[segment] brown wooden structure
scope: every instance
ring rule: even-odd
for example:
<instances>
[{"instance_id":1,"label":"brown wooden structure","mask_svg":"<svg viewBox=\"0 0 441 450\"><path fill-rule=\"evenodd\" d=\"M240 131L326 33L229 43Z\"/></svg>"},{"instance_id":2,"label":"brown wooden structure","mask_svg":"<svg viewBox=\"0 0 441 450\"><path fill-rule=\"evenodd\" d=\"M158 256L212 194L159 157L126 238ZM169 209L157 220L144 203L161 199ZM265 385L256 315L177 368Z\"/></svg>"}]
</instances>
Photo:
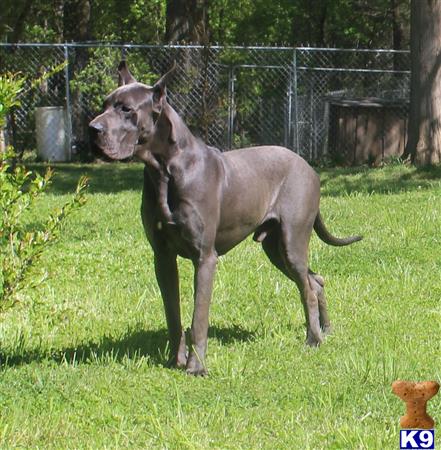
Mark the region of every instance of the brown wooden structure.
<instances>
[{"instance_id":1,"label":"brown wooden structure","mask_svg":"<svg viewBox=\"0 0 441 450\"><path fill-rule=\"evenodd\" d=\"M408 106L407 102L374 98L354 99L338 99L334 98L325 99L329 106L328 150L331 157L338 163L346 165L359 165L364 164L377 165L394 156L399 156L403 153L407 140L407 128Z\"/></svg>"}]
</instances>

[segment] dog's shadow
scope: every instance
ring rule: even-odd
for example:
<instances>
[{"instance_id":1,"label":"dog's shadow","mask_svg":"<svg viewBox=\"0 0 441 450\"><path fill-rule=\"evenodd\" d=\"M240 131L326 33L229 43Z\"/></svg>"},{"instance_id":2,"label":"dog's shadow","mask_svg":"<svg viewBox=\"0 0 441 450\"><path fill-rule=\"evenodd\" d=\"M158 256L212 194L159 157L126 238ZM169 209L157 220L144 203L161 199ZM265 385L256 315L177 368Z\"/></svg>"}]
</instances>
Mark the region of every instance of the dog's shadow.
<instances>
[{"instance_id":1,"label":"dog's shadow","mask_svg":"<svg viewBox=\"0 0 441 450\"><path fill-rule=\"evenodd\" d=\"M125 359L137 359L143 357L147 358L150 364L157 366L166 366L168 354L168 334L166 328L158 330L130 330L121 338L102 337L99 342L92 342L77 346L61 349L55 349L49 353L40 352L36 350L9 354L0 351L0 367L12 367L46 360L55 362L59 364L86 364L96 362L106 363L106 361L121 362ZM235 325L231 327L224 327L212 326L209 330L209 338L217 340L224 345L231 345L235 342L245 342L254 340L256 332L246 330L239 326Z\"/></svg>"}]
</instances>

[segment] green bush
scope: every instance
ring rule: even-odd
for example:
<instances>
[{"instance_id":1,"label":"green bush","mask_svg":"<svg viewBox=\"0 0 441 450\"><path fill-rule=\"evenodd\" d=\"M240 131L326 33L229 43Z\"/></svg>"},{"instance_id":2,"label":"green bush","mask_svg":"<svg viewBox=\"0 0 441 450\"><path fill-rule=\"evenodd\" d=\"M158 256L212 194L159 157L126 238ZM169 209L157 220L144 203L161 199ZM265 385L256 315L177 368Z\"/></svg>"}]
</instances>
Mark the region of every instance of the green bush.
<instances>
[{"instance_id":1,"label":"green bush","mask_svg":"<svg viewBox=\"0 0 441 450\"><path fill-rule=\"evenodd\" d=\"M0 74L0 130L3 129L6 124L6 118L8 113L12 107L21 105L20 104L18 96L22 89L25 81L25 77L20 77L19 75L7 73L8 74Z\"/></svg>"},{"instance_id":2,"label":"green bush","mask_svg":"<svg viewBox=\"0 0 441 450\"><path fill-rule=\"evenodd\" d=\"M32 286L38 284L41 280L31 269L39 259L49 244L55 241L66 218L74 211L84 204L85 200L84 192L87 186L87 181L85 177L80 178L75 194L70 201L60 208L52 212L39 229L30 229L25 217L38 197L44 192L50 183L53 173L49 168L44 175L29 171L21 164L16 162L14 150L10 147L0 153L0 232L0 311L14 304L17 300L17 293L25 286ZM7 115L11 108L20 105L19 94L25 80L18 75L0 75L0 128L5 125Z\"/></svg>"}]
</instances>

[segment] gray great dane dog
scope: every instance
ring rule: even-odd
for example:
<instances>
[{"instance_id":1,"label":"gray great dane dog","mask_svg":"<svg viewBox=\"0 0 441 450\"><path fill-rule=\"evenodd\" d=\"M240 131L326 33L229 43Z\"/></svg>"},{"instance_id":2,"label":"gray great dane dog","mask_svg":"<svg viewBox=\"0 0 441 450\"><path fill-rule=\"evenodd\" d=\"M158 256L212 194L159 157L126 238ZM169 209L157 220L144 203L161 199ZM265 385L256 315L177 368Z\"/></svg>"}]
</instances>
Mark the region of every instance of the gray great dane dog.
<instances>
[{"instance_id":1,"label":"gray great dane dog","mask_svg":"<svg viewBox=\"0 0 441 450\"><path fill-rule=\"evenodd\" d=\"M279 270L296 283L299 290L306 318L307 345L318 346L330 328L322 277L308 269L308 248L312 229L327 245L342 246L358 241L361 237L336 238L327 231L319 211L320 189L319 177L306 161L290 150L279 146L264 146L240 149L223 153L205 144L191 133L183 121L166 100L166 86L171 70L151 87L135 81L123 60L119 67L120 86L106 98L103 113L90 122L90 127L102 152L110 158L121 159L135 155L145 162L141 213L145 232L154 252L155 272L163 299L170 340L170 365L185 368L188 374L206 375L205 361L209 320L209 308L217 259L252 234L255 241L260 242L269 259ZM185 333L181 323L177 255L190 259L194 266L194 310L191 328L191 345L187 352Z\"/></svg>"}]
</instances>

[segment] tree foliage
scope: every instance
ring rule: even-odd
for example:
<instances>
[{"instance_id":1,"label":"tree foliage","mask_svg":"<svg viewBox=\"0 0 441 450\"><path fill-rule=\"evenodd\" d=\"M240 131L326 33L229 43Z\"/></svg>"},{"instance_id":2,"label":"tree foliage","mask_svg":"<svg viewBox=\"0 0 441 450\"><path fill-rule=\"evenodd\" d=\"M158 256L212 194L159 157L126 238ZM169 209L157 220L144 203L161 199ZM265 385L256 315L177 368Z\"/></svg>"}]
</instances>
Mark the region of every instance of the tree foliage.
<instances>
[{"instance_id":1,"label":"tree foliage","mask_svg":"<svg viewBox=\"0 0 441 450\"><path fill-rule=\"evenodd\" d=\"M41 0L2 0L3 11L0 17L0 38L5 41L35 41L58 42L76 40L108 41L153 44L173 41L227 44L303 45L320 46L384 48L407 48L409 43L409 0L241 0L239 8L237 0L128 0L123 2L116 0L55 0L48 2Z\"/></svg>"}]
</instances>

